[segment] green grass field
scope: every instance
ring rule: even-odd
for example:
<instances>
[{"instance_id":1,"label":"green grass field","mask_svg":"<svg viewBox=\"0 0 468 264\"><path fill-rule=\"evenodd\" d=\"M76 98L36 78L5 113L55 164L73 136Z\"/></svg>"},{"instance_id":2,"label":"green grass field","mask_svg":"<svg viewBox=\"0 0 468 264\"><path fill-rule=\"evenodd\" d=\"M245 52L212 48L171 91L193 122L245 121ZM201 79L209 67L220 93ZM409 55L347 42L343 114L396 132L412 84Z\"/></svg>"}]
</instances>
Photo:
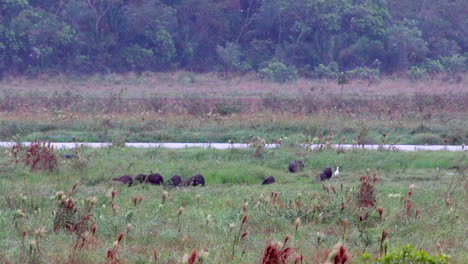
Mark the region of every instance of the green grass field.
<instances>
[{"instance_id":1,"label":"green grass field","mask_svg":"<svg viewBox=\"0 0 468 264\"><path fill-rule=\"evenodd\" d=\"M405 152L352 150L339 154L334 150L313 151L297 148L262 149L259 157L254 157L255 149L208 150L193 148L180 150L120 148L113 147L104 149L78 149L80 158L76 160L59 160L57 173L31 171L22 161L26 154L25 148L19 152L17 165L12 161L11 150L1 148L0 165L0 259L2 263L113 263L155 263L154 251L160 263L184 263L184 255L190 255L194 249L203 259L203 263L260 263L267 240L284 241L285 236L291 235L287 245L293 248L289 263L293 263L296 256L303 255L303 263L326 263L326 252L339 242L343 242L355 264L363 252L378 257L382 230L388 230L389 234L385 241L390 253L409 243L432 254L444 254L450 256L450 263L466 263L468 248L466 171L458 173L447 168L456 165L465 167L468 163L466 152ZM138 184L130 188L109 179L126 174L134 175L151 171L161 173L166 179L175 174L187 177L200 172L206 178L206 187L186 187L166 190L162 187ZM361 208L357 198L361 190L361 176L367 174L367 168L371 175L377 170L377 179L374 191L375 205ZM73 193L73 213L60 215L66 200L57 201L57 192L62 191L67 197L76 180L80 182ZM322 184L314 178L326 166L340 166L341 174ZM304 160L305 170L295 174L287 172L288 162L296 159ZM278 182L272 185L259 185L266 176L274 176ZM65 231L67 227L80 227L75 231ZM383 208L382 219L377 212L379 207ZM124 236L120 242L116 243L121 232ZM62 150L56 152L62 154L72 152ZM112 190L117 192L112 200ZM407 195L412 187L412 196ZM433 168L440 167L440 173Z\"/></svg>"}]
</instances>

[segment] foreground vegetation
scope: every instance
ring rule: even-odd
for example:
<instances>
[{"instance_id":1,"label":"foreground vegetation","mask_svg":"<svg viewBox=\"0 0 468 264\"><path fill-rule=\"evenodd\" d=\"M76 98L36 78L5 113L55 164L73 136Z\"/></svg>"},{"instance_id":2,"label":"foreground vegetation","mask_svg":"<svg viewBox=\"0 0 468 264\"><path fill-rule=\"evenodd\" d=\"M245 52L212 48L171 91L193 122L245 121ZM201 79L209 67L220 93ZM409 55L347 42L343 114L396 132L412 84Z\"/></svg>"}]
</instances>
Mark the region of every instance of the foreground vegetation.
<instances>
[{"instance_id":1,"label":"foreground vegetation","mask_svg":"<svg viewBox=\"0 0 468 264\"><path fill-rule=\"evenodd\" d=\"M123 75L99 75L86 79L70 79L64 76L44 80L10 79L0 83L0 140L11 140L13 136L19 136L20 140L34 140L38 138L55 141L178 142L252 142L252 136L260 137L269 142L307 143L315 140L322 141L333 132L333 142L353 143L358 142L377 144L382 142L382 134L387 133L386 143L415 144L462 144L468 141L467 117L468 99L467 83L445 84L438 79L428 81L414 82L403 79L386 79L379 83L368 86L367 82L353 81L341 87L334 82L304 79L291 83L280 85L262 81L256 76L226 79L216 75L176 72L151 76Z\"/></svg>"},{"instance_id":2,"label":"foreground vegetation","mask_svg":"<svg viewBox=\"0 0 468 264\"><path fill-rule=\"evenodd\" d=\"M194 256L201 263L257 263L265 260L265 246L278 254L289 255L290 264L303 258L303 263L324 263L330 250L341 240L350 259L355 263L370 263L359 259L387 254L385 258L394 260L400 248L412 243L416 249L424 249L432 255L448 255L450 263L464 263L467 258L467 192L466 171L447 170L456 164L461 168L468 164L466 153L435 152L405 153L401 152L356 150L344 152L331 149L311 152L301 148L283 147L276 149L219 150L194 148L177 150L120 148L96 149L54 150L46 148L28 152L41 153L40 157L26 154L26 148L1 149L0 208L0 260L9 263L156 263L180 263ZM129 188L109 180L113 177L129 174L133 175L159 171L167 180L171 175L178 174L187 177L199 172L205 176L207 186L169 189L141 184ZM342 174L321 185L314 177L325 166L340 166ZM296 174L287 173L287 164L294 159L303 159L306 169ZM31 171L32 157L46 158L45 166ZM275 176L277 183L265 186L259 185L266 176ZM56 158L55 154L74 153L79 157L72 159ZM283 243L289 234L286 245L266 243L270 240ZM443 256L438 256L436 263L443 263Z\"/></svg>"}]
</instances>

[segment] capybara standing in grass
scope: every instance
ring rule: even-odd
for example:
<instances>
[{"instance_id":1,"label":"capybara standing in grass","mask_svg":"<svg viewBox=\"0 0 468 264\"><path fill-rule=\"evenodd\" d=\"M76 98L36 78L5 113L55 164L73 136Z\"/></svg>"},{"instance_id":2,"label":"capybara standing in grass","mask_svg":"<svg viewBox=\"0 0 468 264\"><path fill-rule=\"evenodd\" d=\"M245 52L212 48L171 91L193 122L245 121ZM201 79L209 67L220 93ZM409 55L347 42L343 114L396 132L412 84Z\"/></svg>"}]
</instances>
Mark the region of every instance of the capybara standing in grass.
<instances>
[{"instance_id":1,"label":"capybara standing in grass","mask_svg":"<svg viewBox=\"0 0 468 264\"><path fill-rule=\"evenodd\" d=\"M270 177L265 178L263 182L262 181L262 185L267 185L272 184L276 182L274 177L272 176L268 176Z\"/></svg>"},{"instance_id":2,"label":"capybara standing in grass","mask_svg":"<svg viewBox=\"0 0 468 264\"><path fill-rule=\"evenodd\" d=\"M328 180L332 177L332 168L328 166L326 167L325 167L322 173L317 174L317 178L321 181Z\"/></svg>"},{"instance_id":3,"label":"capybara standing in grass","mask_svg":"<svg viewBox=\"0 0 468 264\"><path fill-rule=\"evenodd\" d=\"M300 171L304 169L304 165L302 161L300 160L295 160L291 162L290 163L288 168L291 173L295 173Z\"/></svg>"},{"instance_id":4,"label":"capybara standing in grass","mask_svg":"<svg viewBox=\"0 0 468 264\"><path fill-rule=\"evenodd\" d=\"M177 187L175 186L180 186L182 182L182 180L181 176L177 175L175 175L171 177L170 180L172 186Z\"/></svg>"},{"instance_id":5,"label":"capybara standing in grass","mask_svg":"<svg viewBox=\"0 0 468 264\"><path fill-rule=\"evenodd\" d=\"M205 180L203 176L199 174L197 174L185 180L182 184L184 186L196 186L198 185L205 186Z\"/></svg>"},{"instance_id":6,"label":"capybara standing in grass","mask_svg":"<svg viewBox=\"0 0 468 264\"><path fill-rule=\"evenodd\" d=\"M140 174L136 176L135 179L137 181L140 183L142 183L146 181L146 175L144 174Z\"/></svg>"},{"instance_id":7,"label":"capybara standing in grass","mask_svg":"<svg viewBox=\"0 0 468 264\"><path fill-rule=\"evenodd\" d=\"M146 182L151 184L152 185L162 185L164 184L164 180L162 176L158 173L151 173L153 174L149 174L146 178Z\"/></svg>"},{"instance_id":8,"label":"capybara standing in grass","mask_svg":"<svg viewBox=\"0 0 468 264\"><path fill-rule=\"evenodd\" d=\"M123 175L123 176L116 178L111 179L114 181L118 181L123 183L128 184L129 188L133 183L133 180L131 176L127 175Z\"/></svg>"}]
</instances>

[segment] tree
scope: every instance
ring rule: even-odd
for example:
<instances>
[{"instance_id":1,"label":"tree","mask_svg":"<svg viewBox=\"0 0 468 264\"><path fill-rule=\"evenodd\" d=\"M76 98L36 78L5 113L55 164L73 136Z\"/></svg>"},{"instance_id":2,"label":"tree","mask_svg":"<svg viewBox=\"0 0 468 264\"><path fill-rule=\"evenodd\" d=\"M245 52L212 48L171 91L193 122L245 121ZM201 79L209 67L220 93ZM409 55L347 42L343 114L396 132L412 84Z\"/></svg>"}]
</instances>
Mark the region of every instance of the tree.
<instances>
[{"instance_id":1,"label":"tree","mask_svg":"<svg viewBox=\"0 0 468 264\"><path fill-rule=\"evenodd\" d=\"M95 14L95 29L96 39L100 39L101 33L101 23L102 19L106 16L111 8L121 2L121 0L84 0L87 4L90 9L92 9Z\"/></svg>"},{"instance_id":2,"label":"tree","mask_svg":"<svg viewBox=\"0 0 468 264\"><path fill-rule=\"evenodd\" d=\"M401 22L397 22L389 29L389 33L388 40L391 51L395 56L396 60L394 61L396 69L400 71L404 71L408 69L410 65L413 65L417 62L422 61L422 60L428 51L427 42L423 38L421 30L416 26L417 21L411 20L406 20L406 19Z\"/></svg>"}]
</instances>

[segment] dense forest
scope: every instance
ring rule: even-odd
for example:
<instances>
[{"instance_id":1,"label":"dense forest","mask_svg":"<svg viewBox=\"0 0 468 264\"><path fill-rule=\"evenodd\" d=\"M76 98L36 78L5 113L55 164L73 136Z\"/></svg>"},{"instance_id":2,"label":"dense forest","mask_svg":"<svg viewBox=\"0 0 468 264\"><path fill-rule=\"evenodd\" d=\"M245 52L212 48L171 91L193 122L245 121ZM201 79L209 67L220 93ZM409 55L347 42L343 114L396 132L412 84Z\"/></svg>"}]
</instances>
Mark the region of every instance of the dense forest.
<instances>
[{"instance_id":1,"label":"dense forest","mask_svg":"<svg viewBox=\"0 0 468 264\"><path fill-rule=\"evenodd\" d=\"M413 78L430 77L442 72L448 79L457 80L467 68L468 48L468 1L462 0L220 0L0 0L0 75L35 75L43 73L87 74L117 72L165 71L179 69L204 72L213 71L235 74L253 71L279 82L300 76L323 78L339 78L340 72L345 72L351 76L370 78L375 75L401 73Z\"/></svg>"}]
</instances>

